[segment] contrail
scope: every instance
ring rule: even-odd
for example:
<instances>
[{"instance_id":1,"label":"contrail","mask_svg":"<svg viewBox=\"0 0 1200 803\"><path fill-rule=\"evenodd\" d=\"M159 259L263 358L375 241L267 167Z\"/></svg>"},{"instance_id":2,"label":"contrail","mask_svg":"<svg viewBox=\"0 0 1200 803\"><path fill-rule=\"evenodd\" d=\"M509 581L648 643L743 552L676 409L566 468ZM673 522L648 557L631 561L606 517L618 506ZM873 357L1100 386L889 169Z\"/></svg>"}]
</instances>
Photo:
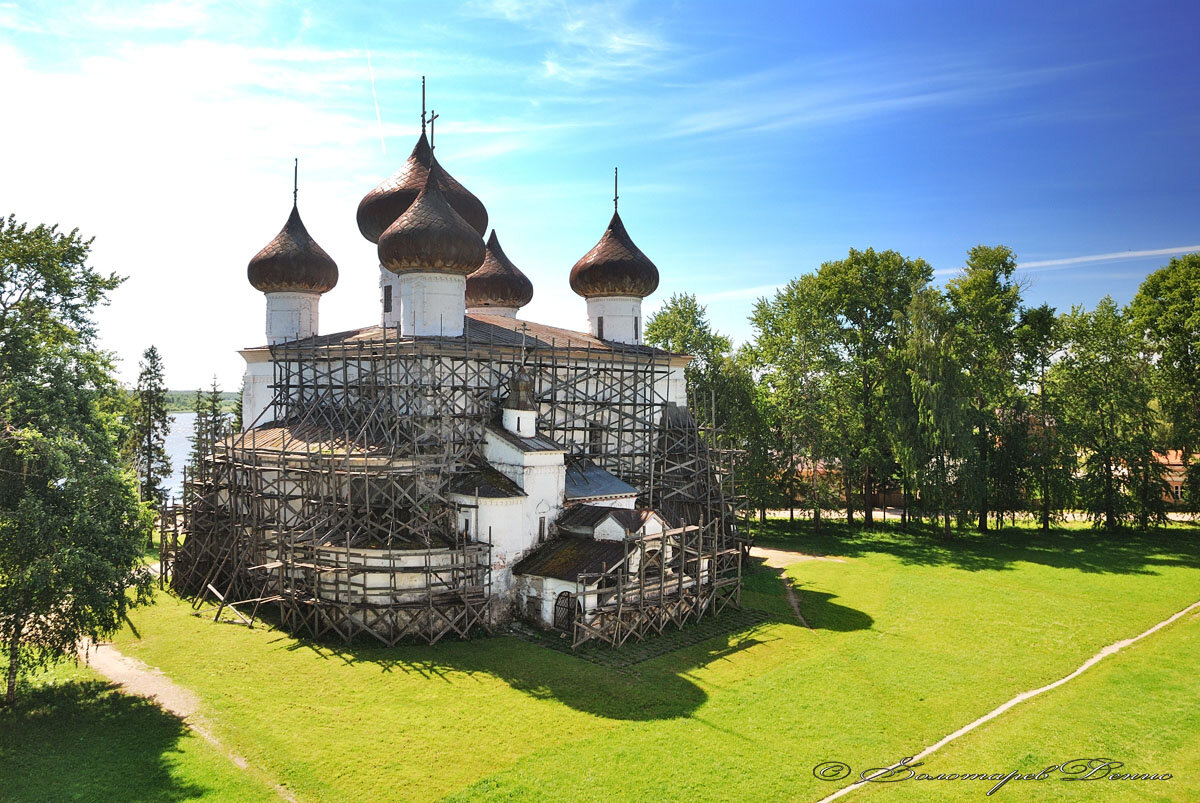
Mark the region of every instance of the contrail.
<instances>
[{"instance_id":1,"label":"contrail","mask_svg":"<svg viewBox=\"0 0 1200 803\"><path fill-rule=\"evenodd\" d=\"M1054 269L1074 265L1105 261L1137 258L1155 256L1167 256L1200 251L1200 245L1188 245L1175 247L1134 251L1134 250L1101 254L1025 262L1019 264L1020 268L1031 268Z\"/></svg>"},{"instance_id":2,"label":"contrail","mask_svg":"<svg viewBox=\"0 0 1200 803\"><path fill-rule=\"evenodd\" d=\"M366 53L367 64L370 78L371 89L377 118L381 147L384 155L386 155L386 146L375 85L375 81L370 56L369 49Z\"/></svg>"}]
</instances>

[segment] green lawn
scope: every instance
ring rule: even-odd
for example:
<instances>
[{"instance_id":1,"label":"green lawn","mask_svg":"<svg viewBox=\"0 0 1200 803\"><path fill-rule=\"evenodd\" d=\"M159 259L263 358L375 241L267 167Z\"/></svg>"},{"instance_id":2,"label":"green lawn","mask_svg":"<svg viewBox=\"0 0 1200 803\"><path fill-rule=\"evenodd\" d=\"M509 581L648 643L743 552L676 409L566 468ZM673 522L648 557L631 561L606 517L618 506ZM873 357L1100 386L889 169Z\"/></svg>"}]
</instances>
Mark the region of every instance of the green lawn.
<instances>
[{"instance_id":1,"label":"green lawn","mask_svg":"<svg viewBox=\"0 0 1200 803\"><path fill-rule=\"evenodd\" d=\"M189 730L180 720L139 697L121 694L88 668L62 665L22 686L17 710L0 710L0 801L180 801L200 798L247 801L279 799L274 790L235 767L227 757Z\"/></svg>"},{"instance_id":2,"label":"green lawn","mask_svg":"<svg viewBox=\"0 0 1200 803\"><path fill-rule=\"evenodd\" d=\"M927 535L830 529L818 536L774 521L758 539L763 545L840 557L840 561L804 561L787 569L811 630L795 624L776 570L758 566L747 573L745 602L770 613L773 621L618 670L511 637L395 649L319 647L268 629L213 623L167 595L134 615L134 631L120 635L117 645L199 694L220 740L305 800L478 798L545 799L818 799L839 786L813 777L813 765L837 759L857 769L884 765L909 756L1020 692L1066 675L1104 645L1135 634L1200 598L1200 531L1176 529L1160 534L1102 536L1081 528L1042 534L1023 530L961 537L949 546ZM1105 751L1139 771L1171 771L1177 777L1166 785L1087 784L1088 799L1198 799L1197 687L1189 673L1200 656L1200 620L1189 618L1145 640L1070 684L1017 708L929 759L940 766L1019 769ZM935 790L875 786L850 798L882 795L982 796L984 790L941 784ZM1047 799L1046 783L1004 788L1009 799Z\"/></svg>"}]
</instances>

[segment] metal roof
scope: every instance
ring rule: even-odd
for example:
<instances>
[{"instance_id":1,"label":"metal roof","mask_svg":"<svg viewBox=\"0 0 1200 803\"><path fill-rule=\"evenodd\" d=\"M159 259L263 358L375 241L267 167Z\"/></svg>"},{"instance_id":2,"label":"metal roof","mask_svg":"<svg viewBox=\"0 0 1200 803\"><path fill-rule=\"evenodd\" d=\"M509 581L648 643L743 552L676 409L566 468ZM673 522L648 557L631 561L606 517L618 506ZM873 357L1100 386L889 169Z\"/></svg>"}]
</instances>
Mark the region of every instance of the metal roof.
<instances>
[{"instance_id":1,"label":"metal roof","mask_svg":"<svg viewBox=\"0 0 1200 803\"><path fill-rule=\"evenodd\" d=\"M622 528L631 533L639 531L650 517L655 515L654 511L646 509L629 509L587 504L581 504L570 508L559 518L558 524L560 528L579 531L591 531L607 518L611 516Z\"/></svg>"},{"instance_id":2,"label":"metal roof","mask_svg":"<svg viewBox=\"0 0 1200 803\"><path fill-rule=\"evenodd\" d=\"M522 452L565 452L564 447L547 438L538 435L528 436L522 436L511 432L501 426L488 425L487 430L506 441Z\"/></svg>"},{"instance_id":3,"label":"metal roof","mask_svg":"<svg viewBox=\"0 0 1200 803\"><path fill-rule=\"evenodd\" d=\"M603 572L625 559L625 547L622 541L599 541L594 539L564 536L552 540L543 545L514 565L513 574L549 577L571 582L577 581L580 574L593 574Z\"/></svg>"},{"instance_id":4,"label":"metal roof","mask_svg":"<svg viewBox=\"0 0 1200 803\"><path fill-rule=\"evenodd\" d=\"M639 490L587 459L570 463L566 471L565 497L568 502L607 497L616 497L637 496Z\"/></svg>"}]
</instances>

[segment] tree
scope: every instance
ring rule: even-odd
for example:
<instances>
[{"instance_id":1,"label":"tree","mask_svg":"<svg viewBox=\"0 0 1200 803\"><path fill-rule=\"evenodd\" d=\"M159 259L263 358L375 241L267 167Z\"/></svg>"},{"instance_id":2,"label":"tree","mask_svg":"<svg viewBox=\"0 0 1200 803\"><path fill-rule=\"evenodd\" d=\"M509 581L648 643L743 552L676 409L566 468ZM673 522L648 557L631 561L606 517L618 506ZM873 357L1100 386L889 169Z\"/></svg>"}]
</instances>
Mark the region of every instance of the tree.
<instances>
[{"instance_id":1,"label":"tree","mask_svg":"<svg viewBox=\"0 0 1200 803\"><path fill-rule=\"evenodd\" d=\"M188 467L192 480L201 481L207 480L210 463L208 459L218 444L229 432L229 418L223 409L222 392L215 374L211 385L207 393L198 389L195 393L193 408L195 415Z\"/></svg>"},{"instance_id":2,"label":"tree","mask_svg":"<svg viewBox=\"0 0 1200 803\"><path fill-rule=\"evenodd\" d=\"M11 216L0 221L0 642L8 656L6 704L14 703L18 676L72 654L82 637L100 638L117 630L130 607L149 601L151 578L141 563L142 548L151 533L150 513L137 499L136 479L126 470L117 447L122 392L113 377L110 357L97 350L93 311L121 281L117 276L100 274L87 264L91 244L75 231L62 235L55 226L28 227Z\"/></svg>"},{"instance_id":3,"label":"tree","mask_svg":"<svg viewBox=\"0 0 1200 803\"><path fill-rule=\"evenodd\" d=\"M1192 461L1200 452L1200 254L1189 254L1171 260L1168 265L1153 273L1144 280L1131 305L1137 331L1143 334L1156 357L1155 364L1162 412L1171 427L1167 446L1181 450L1189 471L1187 487L1193 491L1189 496L1193 510L1200 506L1200 461Z\"/></svg>"},{"instance_id":4,"label":"tree","mask_svg":"<svg viewBox=\"0 0 1200 803\"><path fill-rule=\"evenodd\" d=\"M705 306L699 304L694 294L673 295L645 324L645 338L647 343L674 352L693 356L685 370L689 399L699 403L693 413L699 418L711 419L710 423L717 423L721 413L716 408L713 397L721 381L717 374L725 367L732 348L731 340L711 329Z\"/></svg>"},{"instance_id":5,"label":"tree","mask_svg":"<svg viewBox=\"0 0 1200 803\"><path fill-rule=\"evenodd\" d=\"M200 477L204 469L204 458L211 452L210 435L212 429L209 418L207 401L201 389L196 389L193 403L193 411L195 416L193 422L193 432L189 439L190 447L188 462L188 474L194 480Z\"/></svg>"},{"instance_id":6,"label":"tree","mask_svg":"<svg viewBox=\"0 0 1200 803\"><path fill-rule=\"evenodd\" d=\"M134 460L140 483L141 498L152 503L156 509L161 509L167 499L163 482L169 478L172 470L166 447L166 439L170 432L171 418L167 408L167 392L161 358L156 347L152 345L144 352L132 405L133 427L135 434Z\"/></svg>"},{"instance_id":7,"label":"tree","mask_svg":"<svg viewBox=\"0 0 1200 803\"><path fill-rule=\"evenodd\" d=\"M1006 478L1010 501L1019 479L1014 468L1021 463L1019 455L1001 454L1006 450L1020 450L1021 444L1014 440L1024 429L1012 424L1021 418L1021 411L1012 409L1018 397L1016 376L1017 354L1015 333L1018 325L1021 299L1020 287L1013 279L1016 268L1015 257L1008 247L979 245L971 249L964 267L958 276L946 283L946 294L950 311L959 334L960 359L969 385L974 447L965 464L965 479L970 487L980 531L986 531L994 493L1000 477ZM1008 441L1000 437L1002 429L1007 429ZM1000 421L1002 416L1008 419L1006 428Z\"/></svg>"},{"instance_id":8,"label":"tree","mask_svg":"<svg viewBox=\"0 0 1200 803\"><path fill-rule=\"evenodd\" d=\"M865 520L868 527L873 524L871 497L878 472L891 464L886 413L888 395L896 390L888 381L897 375L892 361L899 358L899 319L917 293L927 285L932 276L932 269L924 260L907 258L893 251L867 251L850 250L847 259L823 264L817 274L823 314L835 325L835 373L829 379L839 394L833 404L857 420L857 424L842 440L843 466L848 478L853 470L860 479Z\"/></svg>"},{"instance_id":9,"label":"tree","mask_svg":"<svg viewBox=\"0 0 1200 803\"><path fill-rule=\"evenodd\" d=\"M1161 467L1149 448L1156 423L1151 388L1146 379L1149 363L1141 347L1142 341L1131 315L1106 296L1091 313L1077 306L1061 319L1065 346L1064 356L1052 369L1055 391L1063 401L1064 423L1084 464L1080 485L1081 499L1093 522L1110 530L1135 516L1145 525L1155 518L1149 489L1157 486L1159 500L1162 496Z\"/></svg>"},{"instance_id":10,"label":"tree","mask_svg":"<svg viewBox=\"0 0 1200 803\"><path fill-rule=\"evenodd\" d=\"M959 473L970 451L972 406L971 401L972 388L960 359L965 333L954 317L945 297L936 289L926 288L915 295L909 307L906 323L905 363L908 367L911 391L917 416L916 440L910 444L915 475L924 504L942 518L944 538L951 539L951 515L959 505Z\"/></svg>"},{"instance_id":11,"label":"tree","mask_svg":"<svg viewBox=\"0 0 1200 803\"><path fill-rule=\"evenodd\" d=\"M792 508L797 496L803 496L816 526L820 525L821 509L833 506L837 497L830 485L831 477L829 470L835 459L833 388L830 381L835 342L835 327L821 307L817 276L809 274L791 282L771 299L759 299L750 317L755 333L754 357L759 370L764 400L773 410L772 418L778 425L781 490Z\"/></svg>"},{"instance_id":12,"label":"tree","mask_svg":"<svg viewBox=\"0 0 1200 803\"><path fill-rule=\"evenodd\" d=\"M1051 390L1049 375L1055 355L1062 347L1061 328L1054 309L1044 304L1038 307L1024 309L1018 333L1019 349L1030 396L1030 430L1028 434L1029 447L1027 461L1030 484L1037 489L1031 501L1036 500L1041 529L1049 530L1051 519L1056 518L1066 506L1070 494L1074 454L1061 426L1062 412L1060 400Z\"/></svg>"},{"instance_id":13,"label":"tree","mask_svg":"<svg viewBox=\"0 0 1200 803\"><path fill-rule=\"evenodd\" d=\"M244 429L245 425L243 418L243 400L245 392L245 381L244 378L237 392L234 401L230 424L232 431L239 432Z\"/></svg>"}]
</instances>

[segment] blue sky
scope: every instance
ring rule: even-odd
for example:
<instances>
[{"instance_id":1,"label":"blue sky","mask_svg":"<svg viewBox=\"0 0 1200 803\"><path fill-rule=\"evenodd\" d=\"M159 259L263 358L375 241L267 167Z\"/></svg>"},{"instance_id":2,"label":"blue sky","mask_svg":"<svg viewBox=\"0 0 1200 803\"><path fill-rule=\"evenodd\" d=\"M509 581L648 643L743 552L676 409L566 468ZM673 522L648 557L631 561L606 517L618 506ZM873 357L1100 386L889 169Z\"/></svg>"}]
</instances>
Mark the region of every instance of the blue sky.
<instances>
[{"instance_id":1,"label":"blue sky","mask_svg":"<svg viewBox=\"0 0 1200 803\"><path fill-rule=\"evenodd\" d=\"M717 327L741 340L751 334L745 319L755 298L853 247L891 248L929 260L944 280L976 243L1005 243L1018 253L1030 303L1092 304L1106 293L1127 302L1143 276L1180 251L1200 248L1200 73L1194 58L1199 11L1190 3L576 3L499 0L464 3L217 3L171 0L143 5L0 2L0 62L9 109L22 109L19 124L0 126L0 209L28 220L58 222L96 236L95 263L130 277L101 316L104 343L119 354L128 379L144 346L160 345L173 387L196 386L216 373L225 387L237 387L242 367L235 349L262 342L263 300L245 281L245 262L279 230L289 212L293 155L301 159L300 209L310 231L340 265L340 284L322 300L322 331L337 331L378 321L374 247L358 235L353 216L359 198L406 159L419 129L420 75L428 75L430 105L440 113L436 148L445 167L484 201L507 253L534 281L535 297L523 317L577 329L585 324L584 303L566 286L570 266L596 242L611 214L611 168L621 166L621 211L631 235L659 267L663 281L649 308L680 290L699 294ZM377 120L367 63L369 50L379 110Z\"/></svg>"}]
</instances>

